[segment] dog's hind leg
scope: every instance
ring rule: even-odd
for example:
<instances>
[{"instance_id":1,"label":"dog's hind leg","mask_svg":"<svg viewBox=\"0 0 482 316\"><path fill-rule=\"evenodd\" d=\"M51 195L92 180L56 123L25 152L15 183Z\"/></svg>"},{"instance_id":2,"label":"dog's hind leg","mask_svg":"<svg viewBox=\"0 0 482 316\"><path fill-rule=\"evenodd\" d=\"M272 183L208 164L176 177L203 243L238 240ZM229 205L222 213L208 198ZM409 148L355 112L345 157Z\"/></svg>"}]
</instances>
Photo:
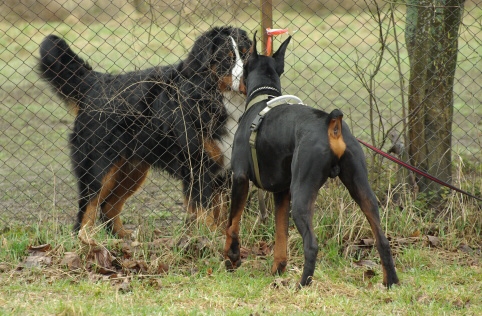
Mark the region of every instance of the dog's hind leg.
<instances>
[{"instance_id":1,"label":"dog's hind leg","mask_svg":"<svg viewBox=\"0 0 482 316\"><path fill-rule=\"evenodd\" d=\"M205 219L208 214L208 208L213 196L213 180L208 170L202 168L198 166L195 166L184 175L182 180L184 200L184 206L187 212L186 224L197 223L200 218Z\"/></svg>"},{"instance_id":2,"label":"dog's hind leg","mask_svg":"<svg viewBox=\"0 0 482 316\"><path fill-rule=\"evenodd\" d=\"M227 210L228 202L229 198L227 189L230 188L229 179L223 174L216 176L211 185L212 189L212 195L209 202L209 209L206 215L205 224L212 230L216 229L219 225L224 224L227 220L227 216L228 212Z\"/></svg>"},{"instance_id":3,"label":"dog's hind leg","mask_svg":"<svg viewBox=\"0 0 482 316\"><path fill-rule=\"evenodd\" d=\"M226 240L224 250L225 263L227 270L233 270L241 265L239 234L241 217L246 204L249 187L249 182L248 178L245 174L241 175L235 175L233 177L232 191L231 196L231 206L226 233Z\"/></svg>"},{"instance_id":4,"label":"dog's hind leg","mask_svg":"<svg viewBox=\"0 0 482 316\"><path fill-rule=\"evenodd\" d=\"M293 170L291 184L292 208L291 215L299 233L303 239L304 261L304 265L301 279L299 285L305 286L311 283L315 268L318 246L313 227L314 206L319 189L328 177L329 171L329 166L327 161L320 159L326 152L325 148L318 146L311 146L306 143L307 146L300 146L298 150L293 157L292 165L291 169Z\"/></svg>"},{"instance_id":5,"label":"dog's hind leg","mask_svg":"<svg viewBox=\"0 0 482 316\"><path fill-rule=\"evenodd\" d=\"M314 205L317 194L317 186L315 190L311 187L305 187L301 189L292 189L293 202L291 215L296 226L303 240L304 260L304 265L301 279L299 285L304 286L308 285L311 283L315 268L316 259L318 251L318 244L314 233L312 219L313 221Z\"/></svg>"},{"instance_id":6,"label":"dog's hind leg","mask_svg":"<svg viewBox=\"0 0 482 316\"><path fill-rule=\"evenodd\" d=\"M275 205L275 221L276 225L275 232L274 261L271 270L272 274L279 274L284 273L287 265L287 252L288 230L289 217L290 199L290 190L287 190L273 194Z\"/></svg>"},{"instance_id":7,"label":"dog's hind leg","mask_svg":"<svg viewBox=\"0 0 482 316\"><path fill-rule=\"evenodd\" d=\"M115 187L117 183L116 180L118 176L120 167L123 163L119 162L111 166L109 169L101 179L100 183L99 183L85 172L83 177L79 177L79 184L81 182L79 204L79 210L76 223L74 227L75 232L84 230L85 234L85 228L94 226L97 216L97 211L102 202L103 202ZM92 183L85 184L87 178ZM83 237L89 239L88 235Z\"/></svg>"},{"instance_id":8,"label":"dog's hind leg","mask_svg":"<svg viewBox=\"0 0 482 316\"><path fill-rule=\"evenodd\" d=\"M383 283L388 289L394 284L398 284L399 282L395 269L390 247L389 242L381 228L380 219L376 197L369 184L364 160L363 152L358 144L349 147L352 149L344 155L340 161L340 166L341 170L339 176L341 180L347 188L352 197L360 207L369 222L372 231L376 240L376 246L380 256L383 270Z\"/></svg>"},{"instance_id":9,"label":"dog's hind leg","mask_svg":"<svg viewBox=\"0 0 482 316\"><path fill-rule=\"evenodd\" d=\"M221 223L226 221L227 207L228 197L226 192L220 188L215 190L211 199L210 208L211 209L208 213L206 217L206 222L205 220L207 226L214 230L217 226L218 227Z\"/></svg>"},{"instance_id":10,"label":"dog's hind leg","mask_svg":"<svg viewBox=\"0 0 482 316\"><path fill-rule=\"evenodd\" d=\"M116 175L112 180L115 183L114 188L106 198L101 205L101 217L114 234L121 238L131 237L132 231L126 230L124 227L120 218L120 214L127 199L135 193L141 186L147 176L150 166L146 163L139 163L135 164L128 162L124 162L120 167Z\"/></svg>"}]
</instances>

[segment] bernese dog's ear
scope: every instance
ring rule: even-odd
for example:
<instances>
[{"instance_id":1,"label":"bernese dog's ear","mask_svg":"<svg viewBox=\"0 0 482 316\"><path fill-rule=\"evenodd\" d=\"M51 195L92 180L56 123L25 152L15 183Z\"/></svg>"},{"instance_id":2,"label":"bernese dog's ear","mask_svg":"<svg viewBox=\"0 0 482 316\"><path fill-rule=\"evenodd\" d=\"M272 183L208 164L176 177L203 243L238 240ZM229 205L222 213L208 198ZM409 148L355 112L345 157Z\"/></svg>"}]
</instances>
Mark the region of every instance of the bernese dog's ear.
<instances>
[{"instance_id":1,"label":"bernese dog's ear","mask_svg":"<svg viewBox=\"0 0 482 316\"><path fill-rule=\"evenodd\" d=\"M187 61L187 66L191 71L195 71L199 72L199 70L204 70L209 67L212 58L214 47L214 38L208 33L203 35L195 41L192 49L188 56Z\"/></svg>"}]
</instances>

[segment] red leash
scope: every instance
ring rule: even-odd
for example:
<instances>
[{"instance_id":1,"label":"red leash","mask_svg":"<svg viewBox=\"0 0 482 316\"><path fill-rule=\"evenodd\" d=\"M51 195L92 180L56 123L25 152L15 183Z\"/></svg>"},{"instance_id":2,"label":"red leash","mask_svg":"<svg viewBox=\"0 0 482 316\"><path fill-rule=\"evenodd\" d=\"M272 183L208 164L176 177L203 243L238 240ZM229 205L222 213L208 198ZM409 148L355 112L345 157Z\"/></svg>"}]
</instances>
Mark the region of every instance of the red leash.
<instances>
[{"instance_id":1,"label":"red leash","mask_svg":"<svg viewBox=\"0 0 482 316\"><path fill-rule=\"evenodd\" d=\"M439 179L413 166L405 162L404 162L389 154L357 138L360 143L367 147L386 158L404 167L405 168L431 180L439 184L466 195L478 200L482 202L482 199L471 194L454 186Z\"/></svg>"}]
</instances>

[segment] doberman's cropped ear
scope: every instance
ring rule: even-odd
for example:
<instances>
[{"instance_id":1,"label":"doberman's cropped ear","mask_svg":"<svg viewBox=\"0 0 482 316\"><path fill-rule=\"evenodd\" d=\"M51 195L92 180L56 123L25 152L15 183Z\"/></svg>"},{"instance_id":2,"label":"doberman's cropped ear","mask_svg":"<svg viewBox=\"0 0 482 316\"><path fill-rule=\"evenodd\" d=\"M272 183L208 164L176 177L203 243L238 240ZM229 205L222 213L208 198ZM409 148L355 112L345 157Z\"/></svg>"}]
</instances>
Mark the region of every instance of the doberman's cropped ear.
<instances>
[{"instance_id":1,"label":"doberman's cropped ear","mask_svg":"<svg viewBox=\"0 0 482 316\"><path fill-rule=\"evenodd\" d=\"M253 38L252 45L249 50L250 56L257 57L258 57L257 46L256 48L257 43L256 41L257 29L254 33Z\"/></svg>"},{"instance_id":2,"label":"doberman's cropped ear","mask_svg":"<svg viewBox=\"0 0 482 316\"><path fill-rule=\"evenodd\" d=\"M281 77L281 75L284 71L284 63L285 53L288 45L291 39L290 35L281 45L277 51L273 54L273 58L275 59L276 63L276 71Z\"/></svg>"}]
</instances>

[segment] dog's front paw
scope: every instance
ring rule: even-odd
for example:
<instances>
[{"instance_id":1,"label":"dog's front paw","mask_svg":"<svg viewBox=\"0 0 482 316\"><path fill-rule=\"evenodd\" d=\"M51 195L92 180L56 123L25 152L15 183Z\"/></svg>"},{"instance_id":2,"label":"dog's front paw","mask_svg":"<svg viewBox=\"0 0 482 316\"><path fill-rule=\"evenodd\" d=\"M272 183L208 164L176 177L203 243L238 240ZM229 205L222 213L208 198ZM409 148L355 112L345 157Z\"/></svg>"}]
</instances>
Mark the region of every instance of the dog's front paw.
<instances>
[{"instance_id":1,"label":"dog's front paw","mask_svg":"<svg viewBox=\"0 0 482 316\"><path fill-rule=\"evenodd\" d=\"M227 270L229 271L233 271L241 265L241 261L239 248L233 251L233 249L229 249L225 255L225 265Z\"/></svg>"},{"instance_id":2,"label":"dog's front paw","mask_svg":"<svg viewBox=\"0 0 482 316\"><path fill-rule=\"evenodd\" d=\"M271 271L272 274L275 275L280 275L284 273L286 269L287 265L287 263L286 261L282 261L278 262L275 261L273 264Z\"/></svg>"},{"instance_id":3,"label":"dog's front paw","mask_svg":"<svg viewBox=\"0 0 482 316\"><path fill-rule=\"evenodd\" d=\"M398 278L396 274L388 276L387 276L383 282L383 285L388 289L392 288L393 285L399 285L400 283Z\"/></svg>"},{"instance_id":4,"label":"dog's front paw","mask_svg":"<svg viewBox=\"0 0 482 316\"><path fill-rule=\"evenodd\" d=\"M137 229L135 230L126 229L122 228L122 229L116 232L116 234L119 238L129 240L136 240L138 235L138 231Z\"/></svg>"}]
</instances>

